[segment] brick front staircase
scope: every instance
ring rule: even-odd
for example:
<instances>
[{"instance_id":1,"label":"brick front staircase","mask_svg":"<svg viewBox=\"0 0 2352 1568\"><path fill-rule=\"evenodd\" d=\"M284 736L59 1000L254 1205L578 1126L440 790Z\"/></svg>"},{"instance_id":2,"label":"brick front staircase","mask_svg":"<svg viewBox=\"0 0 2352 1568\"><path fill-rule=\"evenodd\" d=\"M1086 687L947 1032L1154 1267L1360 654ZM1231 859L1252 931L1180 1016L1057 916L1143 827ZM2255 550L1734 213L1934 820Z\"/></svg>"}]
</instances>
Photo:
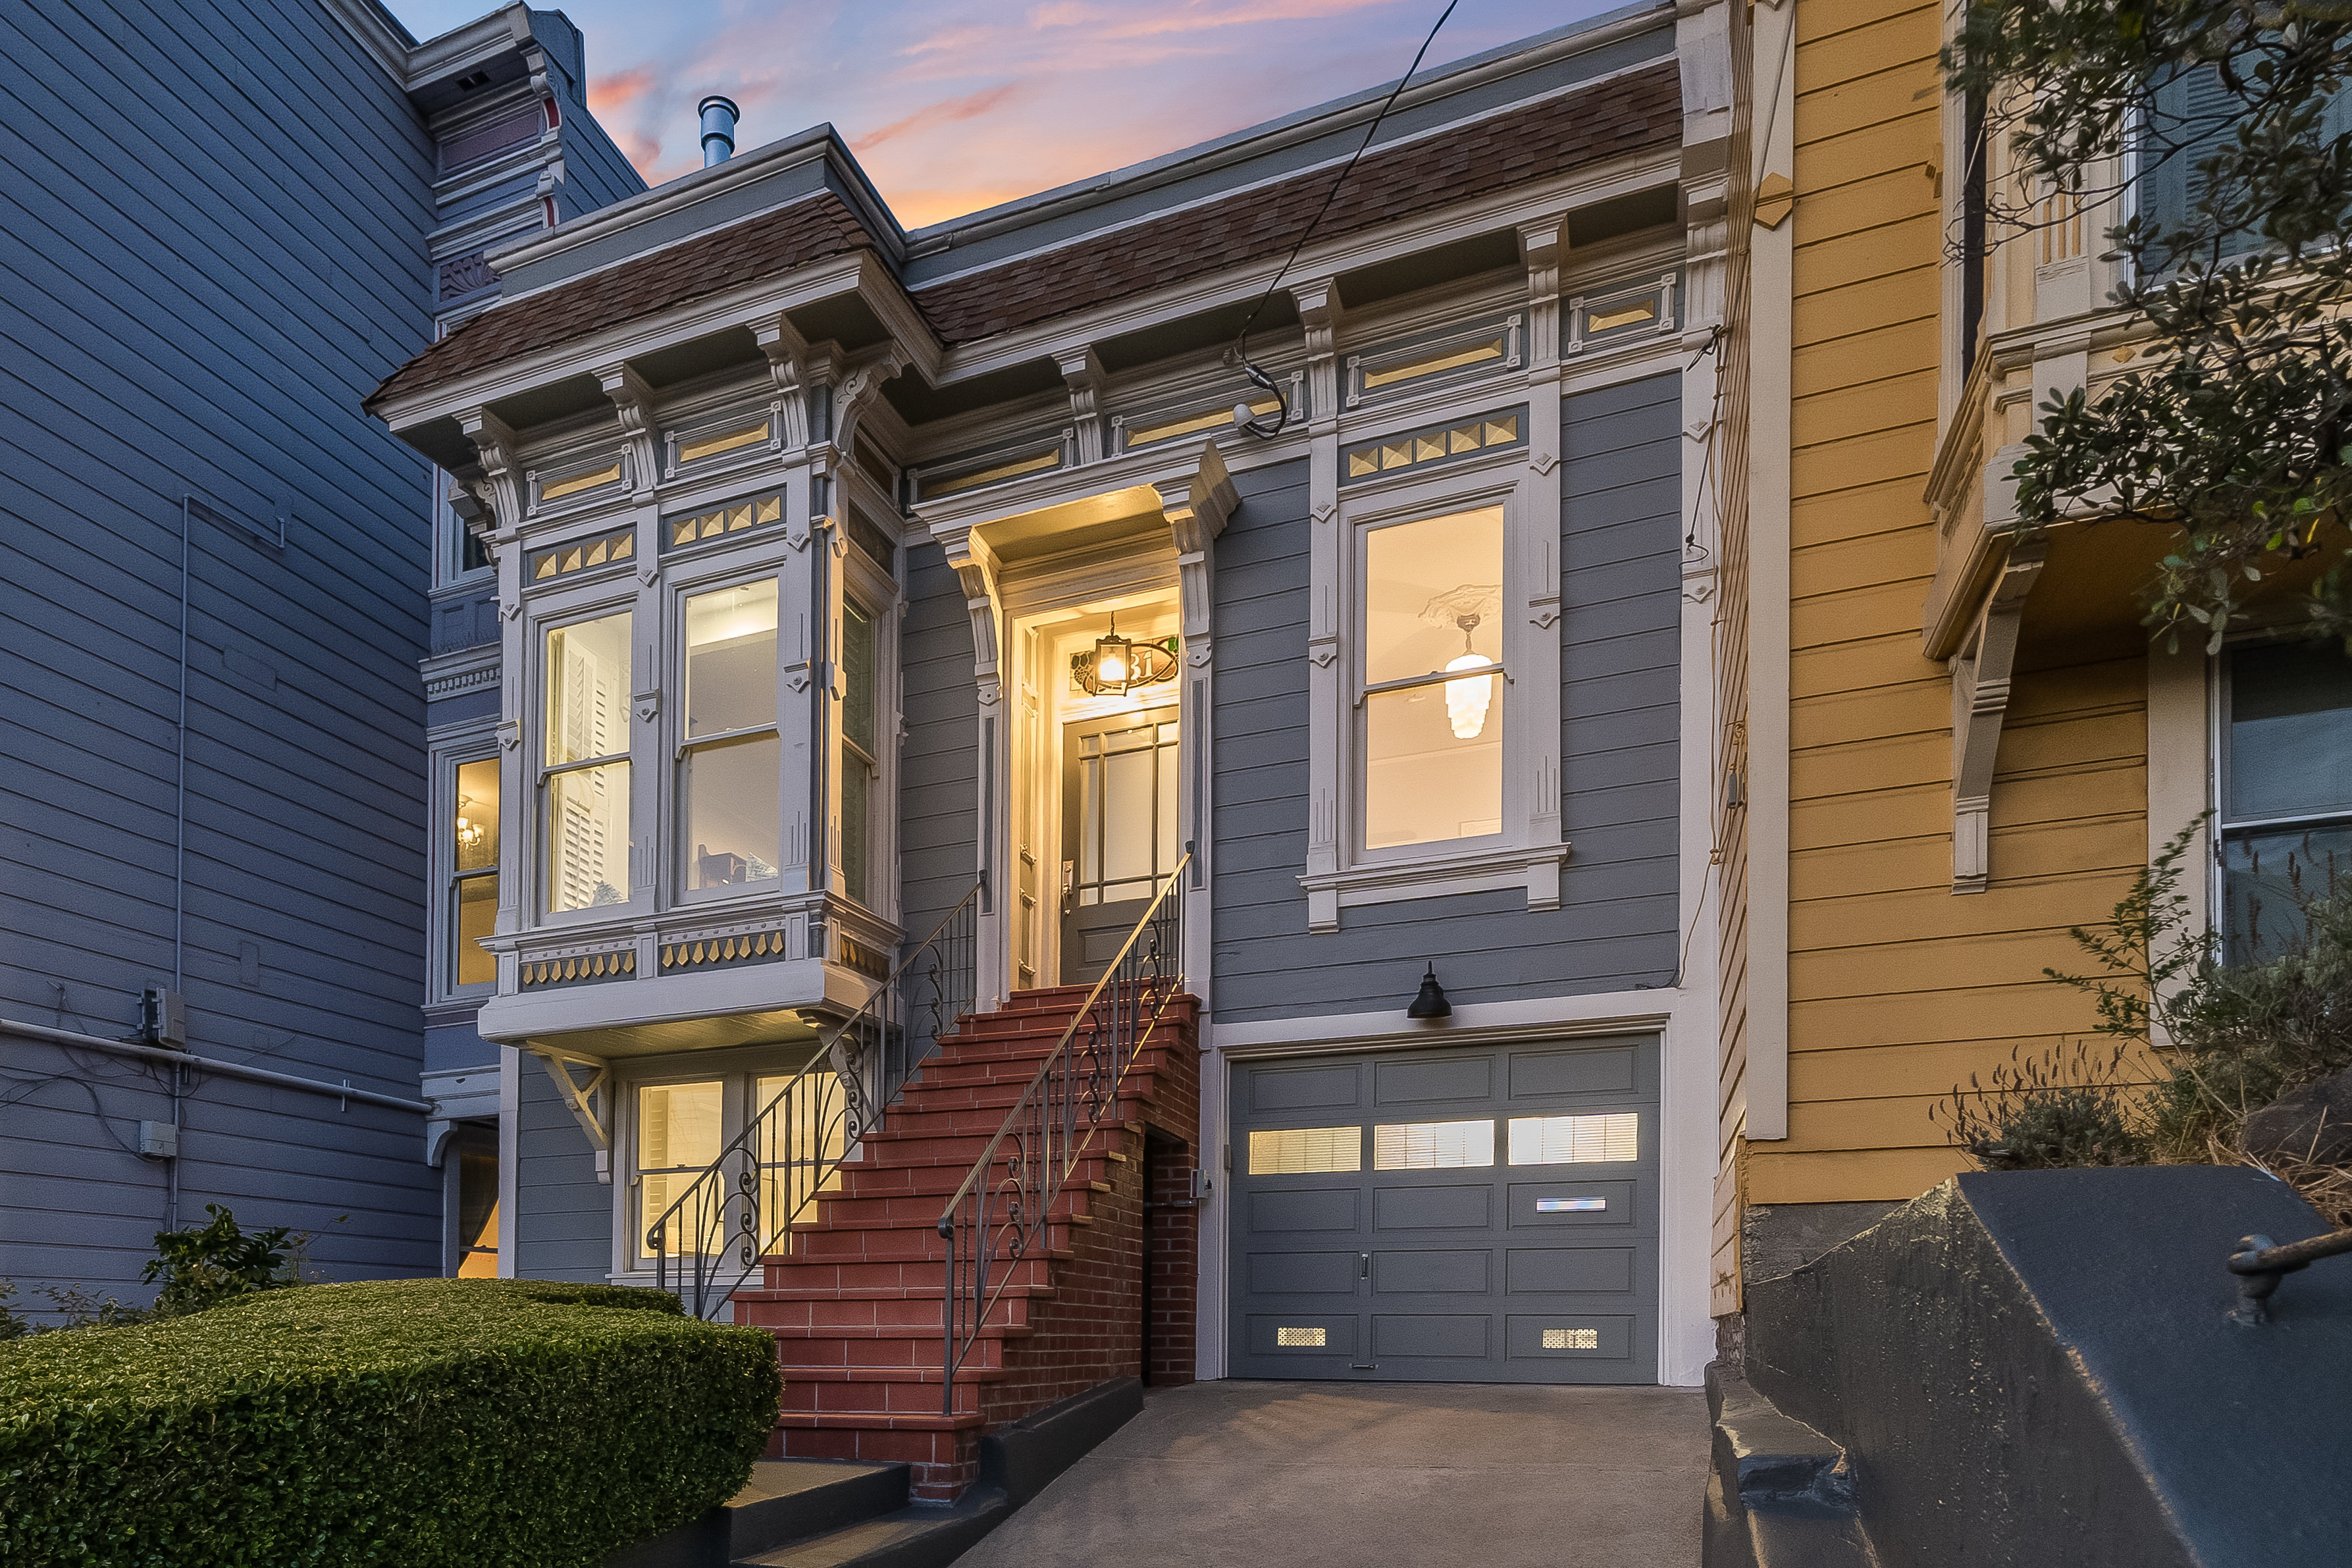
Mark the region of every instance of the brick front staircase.
<instances>
[{"instance_id":1,"label":"brick front staircase","mask_svg":"<svg viewBox=\"0 0 2352 1568\"><path fill-rule=\"evenodd\" d=\"M1087 986L1015 992L1004 1008L973 1016L922 1068L841 1172L840 1184L792 1227L787 1254L763 1258L761 1284L734 1293L736 1321L766 1328L777 1338L786 1389L772 1457L908 1462L915 1498L951 1501L978 1477L981 1435L1112 1379L1145 1371L1146 1287L1155 1286L1151 1319L1170 1329L1151 1348L1152 1382L1190 1381L1192 1258L1171 1257L1171 1232L1191 1240L1190 1206L1166 1199L1173 1172L1197 1164L1198 1089L1197 1003L1176 996L1138 1054L1118 1094L1116 1115L1099 1127L1053 1208L1039 1251L997 1267L1007 1283L978 1346L955 1374L952 1414L942 1411L944 1242L935 1228L942 1211L1087 996ZM1146 1234L1160 1267L1146 1280ZM1146 1230L1158 1209L1182 1210ZM1164 1194L1147 1216L1146 1194Z\"/></svg>"}]
</instances>

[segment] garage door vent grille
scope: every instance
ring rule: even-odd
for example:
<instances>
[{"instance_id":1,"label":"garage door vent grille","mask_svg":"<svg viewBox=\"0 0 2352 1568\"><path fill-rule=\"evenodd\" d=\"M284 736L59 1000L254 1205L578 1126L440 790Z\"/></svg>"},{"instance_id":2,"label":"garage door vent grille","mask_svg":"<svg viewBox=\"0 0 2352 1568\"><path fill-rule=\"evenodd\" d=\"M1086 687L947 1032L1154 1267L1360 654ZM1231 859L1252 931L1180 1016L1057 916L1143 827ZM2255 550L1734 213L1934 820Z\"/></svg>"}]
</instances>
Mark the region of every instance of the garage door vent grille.
<instances>
[{"instance_id":1,"label":"garage door vent grille","mask_svg":"<svg viewBox=\"0 0 2352 1568\"><path fill-rule=\"evenodd\" d=\"M1324 1348L1328 1342L1327 1330L1322 1327L1285 1327L1276 1328L1276 1344L1283 1347Z\"/></svg>"}]
</instances>

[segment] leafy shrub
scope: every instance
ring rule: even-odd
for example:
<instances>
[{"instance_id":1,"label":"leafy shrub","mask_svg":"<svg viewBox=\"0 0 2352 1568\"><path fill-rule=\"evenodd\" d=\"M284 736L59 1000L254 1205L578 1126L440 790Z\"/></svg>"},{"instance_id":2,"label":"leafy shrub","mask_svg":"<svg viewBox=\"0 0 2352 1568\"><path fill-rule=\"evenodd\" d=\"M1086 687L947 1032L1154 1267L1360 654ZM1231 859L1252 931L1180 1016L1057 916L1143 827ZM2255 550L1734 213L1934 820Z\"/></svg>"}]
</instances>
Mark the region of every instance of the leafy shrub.
<instances>
[{"instance_id":1,"label":"leafy shrub","mask_svg":"<svg viewBox=\"0 0 2352 1568\"><path fill-rule=\"evenodd\" d=\"M255 1292L206 1310L103 1333L45 1333L0 1345L0 1563L156 1564L572 1568L688 1520L739 1489L772 1431L782 1387L772 1341L764 1332L692 1321L667 1293L550 1282L450 1279L366 1282Z\"/></svg>"},{"instance_id":2,"label":"leafy shrub","mask_svg":"<svg viewBox=\"0 0 2352 1568\"><path fill-rule=\"evenodd\" d=\"M1985 1170L2032 1170L2143 1164L2150 1160L2149 1134L2133 1115L2120 1076L2124 1049L2095 1053L2086 1045L2077 1045L2071 1058L2059 1049L2031 1058L2013 1051L2011 1065L1995 1068L1990 1090L1972 1073L1969 1094L1956 1086L1948 1100L1930 1109L1930 1119L1947 1123L1949 1135Z\"/></svg>"},{"instance_id":3,"label":"leafy shrub","mask_svg":"<svg viewBox=\"0 0 2352 1568\"><path fill-rule=\"evenodd\" d=\"M247 1234L237 1224L231 1211L207 1203L207 1225L155 1234L156 1257L142 1267L142 1282L164 1281L152 1308L159 1316L201 1311L247 1294L302 1283L294 1262L291 1227L279 1226Z\"/></svg>"}]
</instances>

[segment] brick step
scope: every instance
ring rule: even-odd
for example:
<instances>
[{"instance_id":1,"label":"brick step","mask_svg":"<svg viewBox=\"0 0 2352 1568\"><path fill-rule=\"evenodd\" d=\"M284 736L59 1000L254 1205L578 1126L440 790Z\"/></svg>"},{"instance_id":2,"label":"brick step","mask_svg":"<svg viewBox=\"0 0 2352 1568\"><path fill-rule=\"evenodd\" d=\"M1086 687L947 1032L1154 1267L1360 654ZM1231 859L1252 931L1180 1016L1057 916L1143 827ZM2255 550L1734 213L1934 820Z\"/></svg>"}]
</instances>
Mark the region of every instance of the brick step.
<instances>
[{"instance_id":1,"label":"brick step","mask_svg":"<svg viewBox=\"0 0 2352 1568\"><path fill-rule=\"evenodd\" d=\"M825 1263L847 1261L891 1262L932 1261L944 1268L948 1242L937 1233L936 1220L901 1225L829 1228L824 1226L795 1227L794 1260ZM1045 1256L1066 1256L1072 1245L1071 1231L1091 1222L1049 1218L1044 1228Z\"/></svg>"},{"instance_id":2,"label":"brick step","mask_svg":"<svg viewBox=\"0 0 2352 1568\"><path fill-rule=\"evenodd\" d=\"M782 1300L831 1291L928 1293L934 1301L944 1288L944 1256L929 1259L877 1261L764 1258L762 1284L738 1292L736 1300L756 1300L771 1292ZM1004 1272L992 1277L1005 1280L1010 1287L1049 1290L1054 1287L1050 1258L1034 1254L1011 1262Z\"/></svg>"},{"instance_id":3,"label":"brick step","mask_svg":"<svg viewBox=\"0 0 2352 1568\"><path fill-rule=\"evenodd\" d=\"M892 1430L920 1431L950 1431L985 1425L983 1416L976 1410L944 1416L937 1410L938 1394L932 1393L929 1414L874 1409L835 1411L818 1415L799 1412L779 1415L779 1427L803 1428L824 1427L870 1427ZM967 1380L960 1373L957 1381L960 1389ZM937 1374L934 1371L932 1387L937 1389Z\"/></svg>"},{"instance_id":4,"label":"brick step","mask_svg":"<svg viewBox=\"0 0 2352 1568\"><path fill-rule=\"evenodd\" d=\"M934 1290L927 1297L842 1299L812 1292L799 1299L769 1299L748 1304L741 1291L733 1299L750 1310L737 1318L740 1323L800 1335L817 1335L887 1327L924 1327L937 1334L941 1327L941 1291ZM1031 1327L1037 1309L1055 1299L1057 1291L1048 1289L1005 1294L991 1312L991 1321Z\"/></svg>"},{"instance_id":5,"label":"brick step","mask_svg":"<svg viewBox=\"0 0 2352 1568\"><path fill-rule=\"evenodd\" d=\"M791 1333L775 1333L780 1365L787 1385L812 1369L837 1368L854 1375L878 1369L931 1369L935 1377L942 1359L941 1330L937 1324L919 1330L910 1327L896 1333L880 1331L861 1337L829 1334L804 1337ZM1005 1347L1031 1337L1034 1331L1031 1327L997 1324L992 1316L989 1324L973 1340L964 1358L965 1369L1003 1368Z\"/></svg>"},{"instance_id":6,"label":"brick step","mask_svg":"<svg viewBox=\"0 0 2352 1568\"><path fill-rule=\"evenodd\" d=\"M1002 1107L977 1107L934 1112L895 1110L883 1129L866 1136L865 1144L880 1156L875 1163L881 1163L892 1151L914 1142L943 1145L926 1153L922 1163L959 1163L968 1170L1003 1126L1013 1104L1011 1095ZM1126 1127L1139 1123L1147 1109L1158 1101L1131 1078L1114 1097L1110 1116L1098 1125Z\"/></svg>"},{"instance_id":7,"label":"brick step","mask_svg":"<svg viewBox=\"0 0 2352 1568\"><path fill-rule=\"evenodd\" d=\"M898 1163L887 1166L845 1167L858 1173L856 1178L816 1194L820 1200L920 1195L934 1196L941 1201L957 1190L969 1173L970 1165ZM1109 1157L1123 1151L1103 1149L1100 1137L1082 1154L1069 1180L1074 1184L1108 1183L1121 1162Z\"/></svg>"},{"instance_id":8,"label":"brick step","mask_svg":"<svg viewBox=\"0 0 2352 1568\"><path fill-rule=\"evenodd\" d=\"M873 1168L952 1168L967 1173L986 1150L1002 1125L984 1133L878 1132L869 1135L866 1152ZM1094 1128L1097 1143L1139 1128L1143 1100L1123 1101L1118 1109L1124 1113ZM1110 1151L1128 1152L1121 1142L1106 1144ZM999 1158L1006 1157L1001 1145Z\"/></svg>"},{"instance_id":9,"label":"brick step","mask_svg":"<svg viewBox=\"0 0 2352 1568\"><path fill-rule=\"evenodd\" d=\"M790 1226L794 1233L859 1228L890 1229L905 1226L936 1226L945 1205L946 1194L864 1194L820 1197L812 1215L805 1214ZM1056 1220L1084 1220L1091 1217L1089 1203L1096 1191L1093 1183L1070 1183L1056 1195L1051 1216Z\"/></svg>"},{"instance_id":10,"label":"brick step","mask_svg":"<svg viewBox=\"0 0 2352 1568\"><path fill-rule=\"evenodd\" d=\"M1035 1077L1048 1052L992 1054L977 1052L943 1060L936 1058L925 1064L919 1079L909 1082L908 1096L934 1094L957 1088L1013 1084L1024 1087ZM1149 1038L1137 1053L1129 1074L1165 1069L1179 1042Z\"/></svg>"},{"instance_id":11,"label":"brick step","mask_svg":"<svg viewBox=\"0 0 2352 1568\"><path fill-rule=\"evenodd\" d=\"M1026 1076L932 1085L911 1086L902 1099L887 1112L877 1131L887 1131L908 1116L993 1110L998 1122L1031 1089L1031 1079ZM1153 1084L1167 1069L1165 1063L1139 1060L1122 1076L1119 1087L1122 1095L1140 1092L1138 1086Z\"/></svg>"}]
</instances>

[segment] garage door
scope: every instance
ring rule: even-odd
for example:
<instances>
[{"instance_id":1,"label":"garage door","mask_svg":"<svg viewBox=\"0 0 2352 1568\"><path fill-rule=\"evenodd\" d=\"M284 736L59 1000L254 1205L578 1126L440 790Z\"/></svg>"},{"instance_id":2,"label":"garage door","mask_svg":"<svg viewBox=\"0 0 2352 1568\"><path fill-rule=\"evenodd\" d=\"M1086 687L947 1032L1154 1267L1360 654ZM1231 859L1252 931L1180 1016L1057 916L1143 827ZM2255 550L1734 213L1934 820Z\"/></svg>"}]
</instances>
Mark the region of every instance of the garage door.
<instances>
[{"instance_id":1,"label":"garage door","mask_svg":"<svg viewBox=\"0 0 2352 1568\"><path fill-rule=\"evenodd\" d=\"M1232 1189L1234 1193L1231 1372L1239 1376L1392 1381L1640 1384L1656 1381L1658 1043L1645 1036L1238 1063L1233 1074Z\"/></svg>"}]
</instances>

